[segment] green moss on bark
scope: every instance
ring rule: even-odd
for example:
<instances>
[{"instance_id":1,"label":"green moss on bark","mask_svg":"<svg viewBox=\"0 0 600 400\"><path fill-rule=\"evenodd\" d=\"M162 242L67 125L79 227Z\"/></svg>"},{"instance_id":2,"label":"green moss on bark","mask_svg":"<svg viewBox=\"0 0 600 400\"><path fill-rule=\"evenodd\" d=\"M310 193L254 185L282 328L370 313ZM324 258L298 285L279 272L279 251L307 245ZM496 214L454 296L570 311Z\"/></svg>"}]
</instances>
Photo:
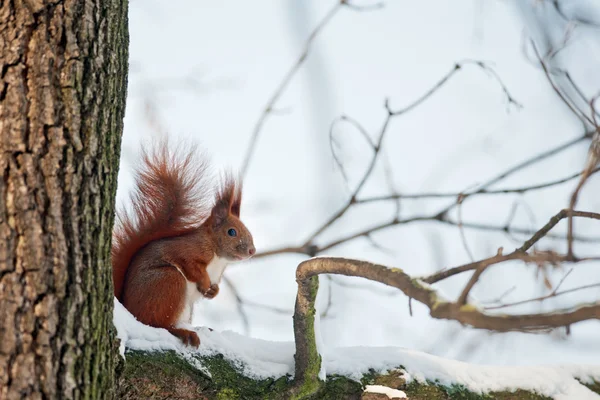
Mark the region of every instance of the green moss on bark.
<instances>
[{"instance_id":1,"label":"green moss on bark","mask_svg":"<svg viewBox=\"0 0 600 400\"><path fill-rule=\"evenodd\" d=\"M309 353L311 357L309 360L309 367L306 372L306 374L312 377L318 377L321 367L322 359L316 346L315 327L315 320L316 310L314 306L314 301L316 298L319 286L319 281L317 276L315 276L310 279L310 287L311 299L313 299L307 320L307 338L310 346ZM318 385L313 384L306 388L311 394L318 390Z\"/></svg>"},{"instance_id":2,"label":"green moss on bark","mask_svg":"<svg viewBox=\"0 0 600 400\"><path fill-rule=\"evenodd\" d=\"M302 399L309 398L320 390L322 385L318 376L321 368L322 360L316 345L315 328L314 329L316 312L315 307L315 303L319 285L318 276L313 276L304 284L299 287L299 296L304 292L304 297L308 303L306 306L307 310L303 313L298 311L298 303L294 318L295 330L300 326L299 330L304 333L300 337L296 334L297 340L302 341L298 345L306 349L307 358L306 362L308 363L304 370L304 374L300 380L294 382L294 388L291 392L291 399ZM299 370L297 365L296 371Z\"/></svg>"},{"instance_id":3,"label":"green moss on bark","mask_svg":"<svg viewBox=\"0 0 600 400\"><path fill-rule=\"evenodd\" d=\"M146 398L151 399L282 399L289 398L288 392L293 383L290 375L275 379L255 380L243 375L242 367L233 365L220 355L207 357L195 356L189 361L182 358L176 353L172 351L148 353L137 351L128 352L119 390L119 398L126 399ZM495 392L483 394L471 392L465 387L460 385L444 386L435 381L425 384L414 381L407 383L402 375L403 367L380 374L373 370L365 374L360 382L338 375L330 375L317 392L300 398L331 400L360 399L365 385L382 385L404 391L411 400L551 400L551 398L523 390ZM600 384L594 383L585 385L596 393L600 393Z\"/></svg>"},{"instance_id":4,"label":"green moss on bark","mask_svg":"<svg viewBox=\"0 0 600 400\"><path fill-rule=\"evenodd\" d=\"M290 384L290 376L277 379L254 380L243 375L241 370L233 366L220 355L208 357L194 356L194 361L203 367L204 372L196 368L173 351L147 353L147 352L132 351L127 353L125 367L119 390L119 398L185 399L189 398L230 399L242 398L246 399L279 398L288 388ZM185 395L191 397L177 397Z\"/></svg>"}]
</instances>

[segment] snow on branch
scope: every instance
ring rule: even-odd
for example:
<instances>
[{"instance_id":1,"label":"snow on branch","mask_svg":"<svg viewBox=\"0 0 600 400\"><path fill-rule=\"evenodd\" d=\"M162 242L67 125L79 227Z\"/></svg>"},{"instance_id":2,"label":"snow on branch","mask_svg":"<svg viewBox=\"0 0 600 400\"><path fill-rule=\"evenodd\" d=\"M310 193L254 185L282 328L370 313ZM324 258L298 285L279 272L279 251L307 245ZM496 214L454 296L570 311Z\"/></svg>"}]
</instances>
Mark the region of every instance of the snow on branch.
<instances>
[{"instance_id":1,"label":"snow on branch","mask_svg":"<svg viewBox=\"0 0 600 400\"><path fill-rule=\"evenodd\" d=\"M431 318L453 320L475 328L494 330L499 332L516 331L539 331L564 326L591 319L600 319L600 300L594 303L582 305L571 309L564 309L546 313L510 315L506 314L492 314L468 302L469 293L485 270L510 260L518 260L540 264L564 262L574 263L590 260L600 260L600 257L579 258L573 255L560 255L553 252L527 252L531 247L544 236L561 220L568 217L576 217L600 220L600 214L589 212L562 210L520 247L505 255L501 248L495 256L444 271L427 277L419 278L412 277L399 268L391 268L381 265L359 260L330 257L312 258L299 264L296 274L298 289L294 318L294 330L296 347L295 362L295 385L293 391L295 395L304 395L318 391L320 387L319 373L322 361L317 346L318 334L315 330L315 304L318 288L318 274L335 274L366 278L398 289L410 298L420 302L430 310ZM431 285L435 283L466 271L475 271L456 301L450 301L441 297ZM559 291L555 290L548 298L558 295Z\"/></svg>"}]
</instances>

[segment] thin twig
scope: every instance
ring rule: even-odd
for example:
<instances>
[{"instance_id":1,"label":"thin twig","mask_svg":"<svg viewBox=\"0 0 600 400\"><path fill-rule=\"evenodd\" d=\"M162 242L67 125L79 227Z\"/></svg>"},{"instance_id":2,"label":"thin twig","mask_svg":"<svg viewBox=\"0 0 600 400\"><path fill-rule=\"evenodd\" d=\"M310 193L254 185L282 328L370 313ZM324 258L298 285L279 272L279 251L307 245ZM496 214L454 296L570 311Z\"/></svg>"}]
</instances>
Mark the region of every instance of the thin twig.
<instances>
[{"instance_id":1,"label":"thin twig","mask_svg":"<svg viewBox=\"0 0 600 400\"><path fill-rule=\"evenodd\" d=\"M342 2L344 2L346 6L352 9L360 11L369 11L376 10L384 8L385 4L384 2L379 2L369 5L356 5L351 3L346 0L342 0Z\"/></svg>"},{"instance_id":2,"label":"thin twig","mask_svg":"<svg viewBox=\"0 0 600 400\"><path fill-rule=\"evenodd\" d=\"M532 165L544 160L565 150L583 141L588 138L588 134L586 132L585 134L555 147L538 154L504 171L480 185L479 188L473 191L463 194L464 196L469 197L475 194L484 193L491 186L505 179L513 174L522 170ZM447 212L455 206L453 203L452 205L443 210L442 212Z\"/></svg>"},{"instance_id":3,"label":"thin twig","mask_svg":"<svg viewBox=\"0 0 600 400\"><path fill-rule=\"evenodd\" d=\"M432 96L437 92L465 65L475 65L487 71L491 68L481 61L467 60L457 64L426 92L408 105L400 109L394 110L390 107L388 98L384 103L387 114L384 120L382 127L379 132L377 142L369 141L373 150L373 154L371 160L357 186L351 194L347 202L328 220L324 223L307 239L302 247L308 246L318 236L346 213L357 201L357 197L373 171L379 155L382 148L382 144L390 123L393 118L403 115L421 104ZM510 102L515 102L502 82L497 78L503 89L508 96ZM360 129L360 124L355 125L367 139L369 136L364 129Z\"/></svg>"},{"instance_id":4,"label":"thin twig","mask_svg":"<svg viewBox=\"0 0 600 400\"><path fill-rule=\"evenodd\" d=\"M329 313L333 303L332 295L332 291L333 281L330 275L325 275L326 278L328 283L327 303L324 310L321 312L320 316L323 320L329 316Z\"/></svg>"},{"instance_id":5,"label":"thin twig","mask_svg":"<svg viewBox=\"0 0 600 400\"><path fill-rule=\"evenodd\" d=\"M307 38L301 53L275 89L262 111L253 129L241 169L242 176L246 175L261 131L269 115L273 113L274 107L306 60L309 54L315 40L318 36L342 8L346 7L355 11L368 11L380 8L381 7L359 6L350 3L346 0L340 0L329 10L319 22Z\"/></svg>"},{"instance_id":6,"label":"thin twig","mask_svg":"<svg viewBox=\"0 0 600 400\"><path fill-rule=\"evenodd\" d=\"M409 311L412 316L412 298L429 308L432 318L452 320L477 328L492 330L499 332L518 331L542 331L591 319L600 319L600 302L582 305L573 309L557 310L553 312L521 315L496 315L488 314L474 305L468 303L468 295L484 271L490 266L511 260L520 260L539 264L543 262L580 262L586 259L560 255L551 252L527 253L527 249L549 232L550 228L567 216L576 216L600 220L600 214L568 210L562 210L538 231L522 247L505 256L500 248L495 256L459 267L444 271L424 279L413 278L400 269L351 259L324 257L315 258L301 262L296 271L298 286L295 310L293 319L296 350L295 357L295 375L292 393L316 393L323 383L319 380L318 374L322 360L317 348L314 328L315 320L315 304L319 285L318 274L338 274L348 276L361 277L397 288L409 298ZM470 269L477 269L456 302L450 302L442 298L430 284ZM568 274L568 272L554 290L554 295L565 292L556 292ZM600 256L588 259L600 260Z\"/></svg>"},{"instance_id":7,"label":"thin twig","mask_svg":"<svg viewBox=\"0 0 600 400\"><path fill-rule=\"evenodd\" d=\"M488 190L489 189L478 190L475 192L460 193L460 192L417 193L413 194L394 194L379 196L375 196L356 200L356 204L363 204L383 201L409 199L425 199L448 198L457 198L461 196L465 198L476 196L485 195L514 194L521 194L532 191L549 188L555 186L571 181L583 175L583 171L559 179L543 183L532 185L512 188ZM600 172L600 167L593 170L590 175Z\"/></svg>"},{"instance_id":8,"label":"thin twig","mask_svg":"<svg viewBox=\"0 0 600 400\"><path fill-rule=\"evenodd\" d=\"M588 156L584 170L576 187L571 196L569 207L569 210L573 210L577 204L579 193L586 182L600 161L600 128L598 125L596 118L596 114L593 112L591 113L592 119L591 121L596 131L593 137L588 152ZM573 219L571 214L568 219L568 255L573 256ZM594 105L596 98L593 98L590 102L590 107L592 111L596 109Z\"/></svg>"},{"instance_id":9,"label":"thin twig","mask_svg":"<svg viewBox=\"0 0 600 400\"><path fill-rule=\"evenodd\" d=\"M236 301L236 307L239 314L242 320L244 334L247 335L249 334L249 322L248 317L244 309L244 302L240 296L238 291L236 287L233 283L227 276L223 276L222 279L225 284L229 287Z\"/></svg>"},{"instance_id":10,"label":"thin twig","mask_svg":"<svg viewBox=\"0 0 600 400\"><path fill-rule=\"evenodd\" d=\"M302 247L308 246L313 240L347 212L356 201L356 197L367 181L373 170L377 160L381 147L384 138L390 121L393 115L386 99L385 106L387 112L387 116L380 131L377 142L371 142L373 153L369 164L357 186L352 192L349 199L344 206L339 209L332 217L323 224L307 239Z\"/></svg>"},{"instance_id":11,"label":"thin twig","mask_svg":"<svg viewBox=\"0 0 600 400\"><path fill-rule=\"evenodd\" d=\"M349 189L349 180L345 170L341 161L338 157L333 145L335 141L334 134L334 128L338 123L342 122L346 122L356 128L358 132L362 135L369 145L371 149L375 150L376 145L371 138L366 130L359 122L352 118L344 115L334 119L330 126L329 134L330 150L334 159L334 160L338 167L346 184Z\"/></svg>"},{"instance_id":12,"label":"thin twig","mask_svg":"<svg viewBox=\"0 0 600 400\"><path fill-rule=\"evenodd\" d=\"M569 275L572 273L573 269L574 268L570 268L567 273L563 275L563 276L557 285L553 290L552 292L555 293L557 292Z\"/></svg>"},{"instance_id":13,"label":"thin twig","mask_svg":"<svg viewBox=\"0 0 600 400\"><path fill-rule=\"evenodd\" d=\"M442 87L458 72L463 69L464 66L470 65L474 65L491 74L496 80L501 87L510 104L514 104L518 107L522 107L520 103L514 99L496 72L483 61L475 60L462 60L454 65L454 67L426 92L408 105L400 109L393 111L394 116L405 114L418 106L438 91Z\"/></svg>"},{"instance_id":14,"label":"thin twig","mask_svg":"<svg viewBox=\"0 0 600 400\"><path fill-rule=\"evenodd\" d=\"M498 254L492 257L475 262L473 262L438 272L427 277L421 278L425 282L431 284L435 283L461 273L505 261L519 259L532 261L535 260L543 260L543 257L549 257L548 255L538 254L533 258L526 256L526 252L536 243L543 238L548 236L550 230L571 213L573 216L600 220L600 214L580 211L571 211L563 209L549 220L544 226L537 231L520 247L513 252L505 255ZM573 257L568 258L560 261L582 261L582 259L577 259Z\"/></svg>"},{"instance_id":15,"label":"thin twig","mask_svg":"<svg viewBox=\"0 0 600 400\"><path fill-rule=\"evenodd\" d=\"M532 46L534 50L536 56L543 70L546 77L552 88L565 105L570 109L575 116L583 122L586 123L592 124L591 119L583 112L575 107L571 102L562 92L558 87L552 78L549 70L544 60L540 54L534 42L532 40Z\"/></svg>"},{"instance_id":16,"label":"thin twig","mask_svg":"<svg viewBox=\"0 0 600 400\"><path fill-rule=\"evenodd\" d=\"M474 262L474 258L469 246L467 240L463 226L462 219L462 202L463 198L459 195L457 202L458 204L457 209L457 213L458 223L457 225L463 246L470 260Z\"/></svg>"},{"instance_id":17,"label":"thin twig","mask_svg":"<svg viewBox=\"0 0 600 400\"><path fill-rule=\"evenodd\" d=\"M457 225L455 221L450 220L447 216L448 212L458 205L456 201L430 216L420 216L402 219L396 217L390 221L369 229L342 238L325 245L319 246L313 244L317 237L344 215L355 204L388 199L436 197L458 197L457 194L436 194L404 195L394 194L390 196L361 200L357 198L359 193L371 174L381 150L383 140L392 117L408 112L431 96L445 84L460 68L461 63L457 65L430 89L411 104L397 111L392 110L386 100L385 105L387 114L376 142L372 141L366 131L358 122L354 121L357 128L368 141L373 150L373 154L370 163L346 203L333 215L312 233L301 246L291 246L260 253L254 256L256 258L285 253L298 253L313 256L321 252L353 239L366 236L377 231L397 225L420 221L436 221L452 225ZM535 190L559 184L574 178L575 175L555 181L528 187L510 189L490 190L489 187L501 181L515 173L565 150L587 139L591 135L587 132L581 136L532 157L514 166L491 178L473 190L461 194L465 198L480 194L503 193L521 193L528 190ZM513 233L530 234L530 230L505 226L497 226L462 222L465 228ZM594 241L594 238L578 237L577 241ZM563 238L563 236L550 234L547 238Z\"/></svg>"},{"instance_id":18,"label":"thin twig","mask_svg":"<svg viewBox=\"0 0 600 400\"><path fill-rule=\"evenodd\" d=\"M271 312L287 316L293 315L293 310L289 309L290 310L286 309L266 304L255 302L251 300L245 299L240 300L242 301L243 305L252 307L265 310Z\"/></svg>"},{"instance_id":19,"label":"thin twig","mask_svg":"<svg viewBox=\"0 0 600 400\"><path fill-rule=\"evenodd\" d=\"M465 286L458 299L456 303L462 306L466 304L468 299L468 295L479 279L485 270L492 264L486 263L481 263L477 268L472 276ZM498 249L497 256L502 257L502 248Z\"/></svg>"},{"instance_id":20,"label":"thin twig","mask_svg":"<svg viewBox=\"0 0 600 400\"><path fill-rule=\"evenodd\" d=\"M320 253L350 241L370 235L374 233L400 225L404 225L421 222L432 222L441 223L454 226L458 226L458 222L450 219L446 216L434 215L427 216L416 216L403 219L395 218L389 221L334 240L321 246L311 243L300 246L293 246L285 247L269 250L256 254L253 258L262 258L275 255L292 253L303 254L313 257ZM532 235L534 230L524 228L485 224L470 222L462 222L463 228L495 232L509 232L515 234ZM573 236L573 240L578 242L595 243L600 241L600 237ZM544 237L548 239L563 240L567 239L566 235L546 233L540 236L536 241ZM556 223L560 221L561 217ZM566 210L564 210L566 216Z\"/></svg>"},{"instance_id":21,"label":"thin twig","mask_svg":"<svg viewBox=\"0 0 600 400\"><path fill-rule=\"evenodd\" d=\"M574 21L577 23L591 27L596 28L600 28L600 22L598 22L588 18L578 17L575 18L569 17L565 14L562 8L560 0L553 0L552 3L556 10L559 15L567 21L571 22Z\"/></svg>"},{"instance_id":22,"label":"thin twig","mask_svg":"<svg viewBox=\"0 0 600 400\"><path fill-rule=\"evenodd\" d=\"M568 71L561 71L565 76L565 77L569 83L575 91L581 100L587 103L588 101L587 97L586 97L581 88L574 80L571 75ZM600 112L592 108L591 112L592 118L595 118L595 116L600 116Z\"/></svg>"},{"instance_id":23,"label":"thin twig","mask_svg":"<svg viewBox=\"0 0 600 400\"><path fill-rule=\"evenodd\" d=\"M546 300L550 298L554 298L566 294L576 292L587 289L595 288L600 287L600 282L597 283L585 285L570 289L558 292L554 292L550 294L538 297L510 303L503 304L496 306L483 307L486 310L493 310L500 309L517 306L533 302L540 302Z\"/></svg>"},{"instance_id":24,"label":"thin twig","mask_svg":"<svg viewBox=\"0 0 600 400\"><path fill-rule=\"evenodd\" d=\"M503 292L501 295L496 298L492 300L483 301L479 302L483 304L488 304L501 303L503 299L515 290L516 290L517 286L512 286L512 287Z\"/></svg>"},{"instance_id":25,"label":"thin twig","mask_svg":"<svg viewBox=\"0 0 600 400\"><path fill-rule=\"evenodd\" d=\"M304 48L299 56L280 82L266 104L253 129L250 140L241 169L242 176L246 175L252 157L262 128L267 118L272 111L275 105L305 61L309 53L315 39L324 28L341 9L344 5L344 2L336 2L334 6L329 10L316 26L310 34L305 43Z\"/></svg>"}]
</instances>

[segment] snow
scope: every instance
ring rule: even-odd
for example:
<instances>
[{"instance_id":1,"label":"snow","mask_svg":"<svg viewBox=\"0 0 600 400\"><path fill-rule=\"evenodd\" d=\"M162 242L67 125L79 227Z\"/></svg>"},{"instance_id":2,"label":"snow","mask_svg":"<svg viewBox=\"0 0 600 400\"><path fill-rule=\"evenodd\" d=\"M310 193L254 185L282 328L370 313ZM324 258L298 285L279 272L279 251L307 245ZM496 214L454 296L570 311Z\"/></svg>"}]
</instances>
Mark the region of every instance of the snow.
<instances>
[{"instance_id":1,"label":"snow","mask_svg":"<svg viewBox=\"0 0 600 400\"><path fill-rule=\"evenodd\" d=\"M365 392L384 394L388 396L388 398L393 399L398 398L402 399L403 398L407 398L406 394L402 391L384 386L380 385L366 385Z\"/></svg>"},{"instance_id":2,"label":"snow","mask_svg":"<svg viewBox=\"0 0 600 400\"><path fill-rule=\"evenodd\" d=\"M402 366L407 372L406 377L408 381L414 379L419 382L434 381L446 386L459 384L474 392L502 391L520 388L532 391L560 400L574 399L583 400L600 399L600 397L579 383L576 378L590 383L592 379L600 380L600 366L568 365L542 366L486 366L445 359L422 352L398 347L335 347L322 349L322 355L327 373L341 375L357 380L371 369L381 373ZM294 376L293 356L295 351L293 342L276 342L247 337L231 331L218 332L204 327L186 326L198 332L201 342L199 349L188 348L164 329L153 328L140 323L115 299L114 322L121 344L121 354L126 356L125 349L149 351L174 350L201 370L207 372L194 355L209 356L220 353L245 375L255 379L277 378L287 374Z\"/></svg>"}]
</instances>

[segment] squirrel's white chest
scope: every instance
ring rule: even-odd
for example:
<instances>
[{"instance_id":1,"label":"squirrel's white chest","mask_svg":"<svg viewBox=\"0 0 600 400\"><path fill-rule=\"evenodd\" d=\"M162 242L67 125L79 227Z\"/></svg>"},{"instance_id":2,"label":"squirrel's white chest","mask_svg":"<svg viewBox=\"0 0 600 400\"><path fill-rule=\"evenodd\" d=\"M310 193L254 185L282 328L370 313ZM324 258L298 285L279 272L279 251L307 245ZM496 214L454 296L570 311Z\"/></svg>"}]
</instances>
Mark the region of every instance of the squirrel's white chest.
<instances>
[{"instance_id":1,"label":"squirrel's white chest","mask_svg":"<svg viewBox=\"0 0 600 400\"><path fill-rule=\"evenodd\" d=\"M229 262L225 258L221 258L215 255L207 267L207 272L210 278L211 284L219 284L221 280L224 270L228 263Z\"/></svg>"},{"instance_id":2,"label":"squirrel's white chest","mask_svg":"<svg viewBox=\"0 0 600 400\"><path fill-rule=\"evenodd\" d=\"M186 284L185 303L184 308L179 318L180 323L181 322L191 323L191 320L193 312L193 304L204 297L197 288L196 283L186 280ZM211 261L207 266L207 272L210 278L211 284L219 284L224 270L228 263L228 261L215 255Z\"/></svg>"}]
</instances>

